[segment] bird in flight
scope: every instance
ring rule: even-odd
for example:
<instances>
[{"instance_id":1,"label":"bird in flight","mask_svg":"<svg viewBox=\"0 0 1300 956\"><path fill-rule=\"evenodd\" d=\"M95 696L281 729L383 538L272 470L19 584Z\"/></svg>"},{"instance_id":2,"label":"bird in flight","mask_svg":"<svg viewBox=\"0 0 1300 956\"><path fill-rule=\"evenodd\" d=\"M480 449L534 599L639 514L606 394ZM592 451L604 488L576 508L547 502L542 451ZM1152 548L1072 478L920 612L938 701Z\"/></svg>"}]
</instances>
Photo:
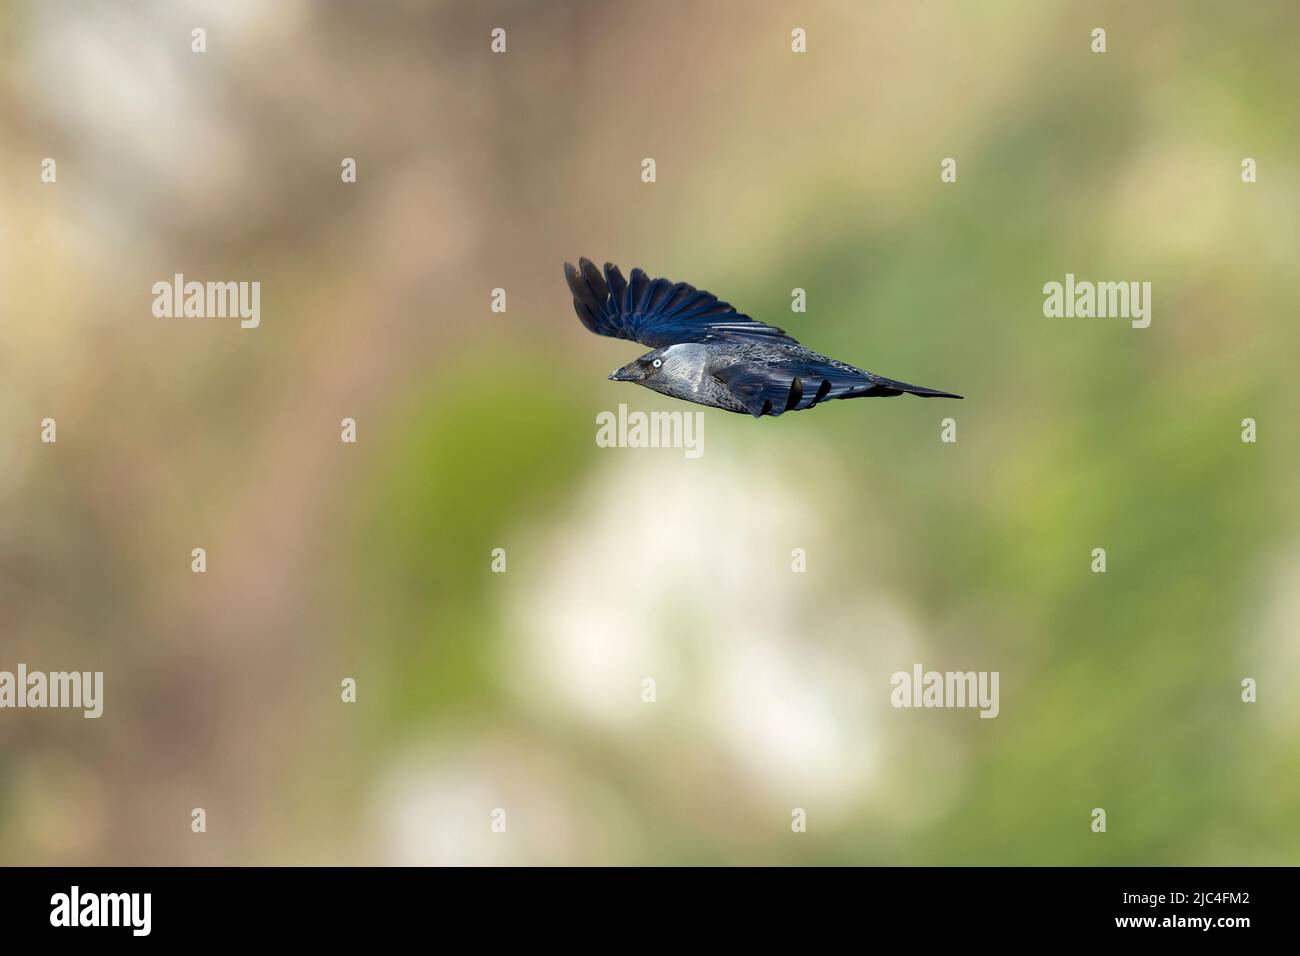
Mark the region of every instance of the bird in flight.
<instances>
[{"instance_id":1,"label":"bird in flight","mask_svg":"<svg viewBox=\"0 0 1300 956\"><path fill-rule=\"evenodd\" d=\"M575 311L587 329L597 334L636 341L653 349L609 375L609 380L634 382L671 397L760 418L809 409L826 400L911 394L926 397L962 398L956 394L888 379L809 350L782 330L754 320L708 292L662 278L650 279L642 269L633 269L629 282L615 265L606 262L603 273L589 260L581 257L578 268L565 262L565 276L573 295Z\"/></svg>"}]
</instances>

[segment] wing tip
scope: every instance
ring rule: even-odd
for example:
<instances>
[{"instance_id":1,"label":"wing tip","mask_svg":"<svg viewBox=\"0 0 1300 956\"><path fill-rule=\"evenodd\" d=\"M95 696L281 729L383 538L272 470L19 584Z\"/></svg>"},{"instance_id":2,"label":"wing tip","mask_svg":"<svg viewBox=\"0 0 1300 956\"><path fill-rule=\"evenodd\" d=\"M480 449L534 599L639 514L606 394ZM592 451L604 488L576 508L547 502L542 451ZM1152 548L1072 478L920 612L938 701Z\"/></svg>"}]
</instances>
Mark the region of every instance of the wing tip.
<instances>
[{"instance_id":1,"label":"wing tip","mask_svg":"<svg viewBox=\"0 0 1300 956\"><path fill-rule=\"evenodd\" d=\"M579 270L569 262L565 260L563 267L566 283L576 301L582 294L581 283L581 276Z\"/></svg>"}]
</instances>

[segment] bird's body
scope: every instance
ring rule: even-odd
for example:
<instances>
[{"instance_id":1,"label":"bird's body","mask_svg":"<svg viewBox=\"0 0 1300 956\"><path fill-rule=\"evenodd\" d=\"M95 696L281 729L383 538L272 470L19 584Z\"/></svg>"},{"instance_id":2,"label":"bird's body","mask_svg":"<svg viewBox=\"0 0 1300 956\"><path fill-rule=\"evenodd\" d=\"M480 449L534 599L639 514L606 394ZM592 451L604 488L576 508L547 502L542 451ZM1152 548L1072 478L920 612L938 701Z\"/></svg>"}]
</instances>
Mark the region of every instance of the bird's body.
<instances>
[{"instance_id":1,"label":"bird's body","mask_svg":"<svg viewBox=\"0 0 1300 956\"><path fill-rule=\"evenodd\" d=\"M909 393L929 397L961 398L951 393L887 379L807 349L780 329L753 320L710 294L685 284L650 278L635 268L628 282L615 265L605 264L604 275L585 257L577 270L566 262L565 271L578 315L587 329L602 335L635 340L653 349L609 376L614 381L632 381L671 397L758 417L808 409L826 400Z\"/></svg>"}]
</instances>

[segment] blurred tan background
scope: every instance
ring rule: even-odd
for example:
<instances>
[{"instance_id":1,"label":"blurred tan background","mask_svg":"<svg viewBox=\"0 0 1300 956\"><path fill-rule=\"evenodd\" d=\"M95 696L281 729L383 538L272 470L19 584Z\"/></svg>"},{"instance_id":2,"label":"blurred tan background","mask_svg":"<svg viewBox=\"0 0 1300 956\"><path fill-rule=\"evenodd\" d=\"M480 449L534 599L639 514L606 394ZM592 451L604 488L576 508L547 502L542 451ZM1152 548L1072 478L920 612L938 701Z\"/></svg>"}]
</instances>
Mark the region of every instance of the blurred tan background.
<instances>
[{"instance_id":1,"label":"blurred tan background","mask_svg":"<svg viewBox=\"0 0 1300 956\"><path fill-rule=\"evenodd\" d=\"M0 711L0 863L450 863L1295 864L1300 846L1300 544L1296 398L1300 8L1288 3L709 3L10 2L0 22L0 668L104 670L105 714ZM604 377L639 347L589 335L573 315L560 264L583 255L702 286L823 351L885 375L965 393L965 403L854 401L769 421L706 411L705 454L595 447L597 411L687 407ZM1001 672L1001 715L892 709L889 676L913 666ZM197 280L261 281L261 324L153 317L151 285L178 272ZM1108 319L1044 319L1042 286L1065 277L1153 282L1151 328ZM939 418L957 417L958 444L939 442ZM958 183L939 183L939 160L958 159ZM1089 573L1092 548L1108 548L1109 572ZM1259 680L1259 703L1240 702L1241 678ZM341 418L357 419L358 444L339 442ZM38 441L45 416L58 419L58 444ZM191 548L207 548L207 574L190 573ZM808 290L808 313L790 314L792 288ZM1090 832L1091 808L1107 808L1108 833ZM508 53L489 52L492 28L507 29ZM791 808L807 810L808 833L790 833ZM1244 156L1259 161L1259 182L1240 182ZM1239 441L1246 416L1259 421L1258 444ZM507 549L508 572L489 572L492 548ZM191 808L207 810L208 833L190 832ZM494 807L508 810L507 834L489 832ZM1107 28L1108 53L1089 52L1095 26ZM808 54L790 52L792 28L807 30ZM640 182L641 158L656 158L658 182ZM790 573L794 547L808 550L808 573ZM57 159L57 184L40 182L42 158ZM507 313L489 311L492 288L507 289ZM342 158L357 159L358 182L340 182ZM358 703L339 701L346 676L358 680ZM207 30L207 53L191 53L192 28Z\"/></svg>"}]
</instances>

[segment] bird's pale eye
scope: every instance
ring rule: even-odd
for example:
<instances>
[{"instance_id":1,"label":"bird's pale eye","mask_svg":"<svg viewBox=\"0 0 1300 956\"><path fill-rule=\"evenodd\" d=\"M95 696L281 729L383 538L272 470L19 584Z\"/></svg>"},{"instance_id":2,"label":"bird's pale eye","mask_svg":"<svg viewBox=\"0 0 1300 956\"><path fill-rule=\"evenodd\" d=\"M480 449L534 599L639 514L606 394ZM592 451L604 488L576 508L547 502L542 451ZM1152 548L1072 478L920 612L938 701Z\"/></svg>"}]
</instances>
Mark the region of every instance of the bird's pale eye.
<instances>
[{"instance_id":1,"label":"bird's pale eye","mask_svg":"<svg viewBox=\"0 0 1300 956\"><path fill-rule=\"evenodd\" d=\"M659 368L662 364L662 360L657 358L653 360L652 364L654 368Z\"/></svg>"}]
</instances>

